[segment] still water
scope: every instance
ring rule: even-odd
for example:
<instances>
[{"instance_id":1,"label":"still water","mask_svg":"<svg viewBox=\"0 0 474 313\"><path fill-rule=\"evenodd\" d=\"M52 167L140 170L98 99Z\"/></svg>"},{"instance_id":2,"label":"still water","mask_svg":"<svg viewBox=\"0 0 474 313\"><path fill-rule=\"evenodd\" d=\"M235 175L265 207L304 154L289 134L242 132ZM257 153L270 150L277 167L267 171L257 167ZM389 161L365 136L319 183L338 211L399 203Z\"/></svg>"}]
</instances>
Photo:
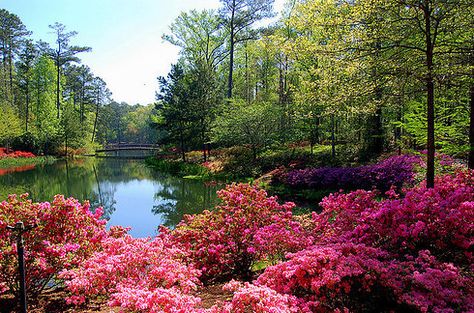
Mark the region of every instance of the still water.
<instances>
[{"instance_id":1,"label":"still water","mask_svg":"<svg viewBox=\"0 0 474 313\"><path fill-rule=\"evenodd\" d=\"M108 225L119 225L132 227L131 234L136 237L143 237L156 235L158 225L173 227L182 219L183 214L198 213L215 205L218 200L216 194L219 187L198 181L175 177L157 172L147 167L142 160L84 158L72 161L59 161L52 164L40 166L33 168L22 168L12 172L0 173L0 196L1 200L14 193L19 194L28 192L34 201L51 201L55 194L61 194L74 197L81 201L89 200L93 208L101 205L105 211L105 217L109 220Z\"/></svg>"}]
</instances>

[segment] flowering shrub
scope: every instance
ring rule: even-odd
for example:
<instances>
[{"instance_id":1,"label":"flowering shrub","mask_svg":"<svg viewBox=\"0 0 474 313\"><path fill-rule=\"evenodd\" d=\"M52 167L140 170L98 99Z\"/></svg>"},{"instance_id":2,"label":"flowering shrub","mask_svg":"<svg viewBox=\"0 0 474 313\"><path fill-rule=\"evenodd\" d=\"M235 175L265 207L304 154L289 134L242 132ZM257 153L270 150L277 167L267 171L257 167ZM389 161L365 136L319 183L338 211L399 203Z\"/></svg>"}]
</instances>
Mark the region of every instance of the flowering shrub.
<instances>
[{"instance_id":1,"label":"flowering shrub","mask_svg":"<svg viewBox=\"0 0 474 313\"><path fill-rule=\"evenodd\" d=\"M363 212L357 219L358 224L350 234L351 240L381 247L389 251L396 252L401 255L406 254L416 255L421 249L428 249L435 256L446 261L467 264L471 264L474 260L472 249L474 245L474 171L464 171L456 174L437 177L434 188L416 187L407 191L403 199L389 199L374 205L368 204Z\"/></svg>"},{"instance_id":2,"label":"flowering shrub","mask_svg":"<svg viewBox=\"0 0 474 313\"><path fill-rule=\"evenodd\" d=\"M30 152L20 151L11 151L7 152L6 148L1 148L0 146L0 159L3 158L31 158L36 156L34 154Z\"/></svg>"},{"instance_id":3,"label":"flowering shrub","mask_svg":"<svg viewBox=\"0 0 474 313\"><path fill-rule=\"evenodd\" d=\"M280 293L298 296L305 300L300 305L310 312L329 312L348 304L351 298L365 293L367 298L374 300L376 295L372 291L378 292L379 288L377 284L381 274L385 271L383 260L388 258L388 254L379 249L368 247L364 245L356 245L349 243L341 244L331 244L319 246L315 246L297 253L288 255L289 261L268 268L257 280L258 285L267 286ZM389 297L382 300L388 301ZM372 308L377 311L375 307Z\"/></svg>"},{"instance_id":4,"label":"flowering shrub","mask_svg":"<svg viewBox=\"0 0 474 313\"><path fill-rule=\"evenodd\" d=\"M324 312L349 308L358 311L363 311L365 307L378 311L396 310L405 311L414 310L422 312L469 312L474 310L474 282L472 277L474 237L474 171L465 171L436 178L435 188L420 186L407 190L403 199L391 189L388 193L389 199L376 201L377 193L360 190L347 194L337 194L327 197L321 204L324 211L320 214L313 214L313 235L317 244L300 252L288 255L289 260L267 269L257 280L257 285L270 287L279 293L298 296L301 310Z\"/></svg>"},{"instance_id":5,"label":"flowering shrub","mask_svg":"<svg viewBox=\"0 0 474 313\"><path fill-rule=\"evenodd\" d=\"M382 191L387 191L393 186L400 188L406 183L412 182L414 177L414 165L421 163L421 158L417 156L405 155L399 156L392 156L376 164L350 168L311 168L300 170L294 170L289 172L280 178L285 183L294 188L304 188L332 190L337 190L342 189L349 190L362 189L371 190L375 188Z\"/></svg>"},{"instance_id":6,"label":"flowering shrub","mask_svg":"<svg viewBox=\"0 0 474 313\"><path fill-rule=\"evenodd\" d=\"M124 285L119 285L116 292L112 293L109 303L110 306L118 306L130 312L170 313L203 313L207 312L197 306L201 303L201 298L186 294L174 287L170 288L159 288L149 289L139 286L131 287L127 287Z\"/></svg>"},{"instance_id":7,"label":"flowering shrub","mask_svg":"<svg viewBox=\"0 0 474 313\"><path fill-rule=\"evenodd\" d=\"M460 171L454 174L437 177L434 188L427 188L423 185L404 190L402 198L393 187L386 192L387 197L380 200L380 191L359 190L346 194L332 194L321 202L323 211L310 217L294 217L291 212L293 203L280 204L263 190L247 184L234 184L219 192L222 203L213 211L187 217L173 230L161 226L158 238L133 239L122 226L105 231L100 209L94 214L89 211L88 203L80 204L75 200L57 196L52 203L33 203L25 198L13 196L0 204L0 292L13 291L16 276L15 246L8 241L9 232L5 227L21 219L27 223L39 223L39 227L25 235L28 253L27 260L30 285L39 286L63 268L59 276L71 292L69 303L82 304L91 298L106 297L110 306L119 306L127 312L243 313L248 312L347 312L351 311L404 312L474 312L473 250L474 244L474 171ZM196 291L202 283L235 278L251 279L251 268L258 260L270 261L276 258L284 261L267 268L253 283L241 283L233 280L223 288L234 293L232 299L205 310Z\"/></svg>"},{"instance_id":8,"label":"flowering shrub","mask_svg":"<svg viewBox=\"0 0 474 313\"><path fill-rule=\"evenodd\" d=\"M201 214L185 216L184 220L171 232L161 229L162 234L169 234L176 245L181 245L184 251L187 251L189 257L203 273L202 279L206 281L234 277L249 277L251 265L256 261L260 259L289 251L297 251L311 243L311 238L306 238L303 228L297 222L292 220L291 210L295 205L291 203L279 204L275 197L267 197L267 193L263 190L246 184L234 184L217 193L223 203L213 211L205 211Z\"/></svg>"},{"instance_id":9,"label":"flowering shrub","mask_svg":"<svg viewBox=\"0 0 474 313\"><path fill-rule=\"evenodd\" d=\"M7 200L0 203L0 292L14 292L17 287L17 278L18 272L16 240L12 238L12 232L7 229L7 225L13 225L20 220L26 225L38 224L36 228L24 234L25 248L25 261L27 273L27 285L30 292L39 292L47 282L62 270L78 266L95 251L99 249L102 239L106 237L105 220L100 220L103 211L100 207L93 214L89 209L88 201L82 204L72 198L66 199L62 196L56 196L52 202L35 203L27 199L28 195L26 194L19 197L12 195Z\"/></svg>"},{"instance_id":10,"label":"flowering shrub","mask_svg":"<svg viewBox=\"0 0 474 313\"><path fill-rule=\"evenodd\" d=\"M299 306L301 310L311 312L330 312L347 308L359 311L369 310L378 311L387 311L395 308L399 311L409 311L415 309L421 312L440 312L471 311L474 307L472 280L462 274L460 269L451 264L439 262L426 251L420 251L418 258L393 259L389 252L380 249L349 243L340 243L313 247L289 256L289 261L268 268L257 280L257 285L264 285L284 294L294 295L300 297Z\"/></svg>"},{"instance_id":11,"label":"flowering shrub","mask_svg":"<svg viewBox=\"0 0 474 313\"><path fill-rule=\"evenodd\" d=\"M261 313L271 312L286 313L299 312L297 307L296 298L288 295L281 294L272 289L265 286L258 286L248 283L243 284L233 280L225 285L223 289L234 293L233 299L220 307L216 306L210 309L210 313L244 313L248 312Z\"/></svg>"},{"instance_id":12,"label":"flowering shrub","mask_svg":"<svg viewBox=\"0 0 474 313\"><path fill-rule=\"evenodd\" d=\"M95 253L77 268L63 272L60 277L66 279L66 285L73 295L67 300L71 303L80 304L88 298L96 297L101 295L110 296L110 305L123 307L134 311L159 312L158 308L174 307L179 303L188 306L192 306L198 303L197 299L186 294L196 289L199 282L198 277L201 273L193 267L186 265L183 261L183 251L172 247L160 237L152 240L145 238L136 239L127 234L121 235L114 229L114 235L104 240L102 246L102 250Z\"/></svg>"}]
</instances>

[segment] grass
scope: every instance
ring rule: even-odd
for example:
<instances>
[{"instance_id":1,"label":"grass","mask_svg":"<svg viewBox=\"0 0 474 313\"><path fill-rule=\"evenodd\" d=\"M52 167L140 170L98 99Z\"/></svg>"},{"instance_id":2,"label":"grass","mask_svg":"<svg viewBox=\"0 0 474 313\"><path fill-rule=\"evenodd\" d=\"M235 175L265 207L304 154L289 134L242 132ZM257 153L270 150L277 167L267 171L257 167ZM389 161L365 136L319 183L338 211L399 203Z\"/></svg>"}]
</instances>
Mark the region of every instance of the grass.
<instances>
[{"instance_id":1,"label":"grass","mask_svg":"<svg viewBox=\"0 0 474 313\"><path fill-rule=\"evenodd\" d=\"M0 169L5 169L15 167L25 166L29 165L33 165L48 164L53 162L57 159L56 158L51 156L37 156L39 157L27 158L1 158L0 161Z\"/></svg>"}]
</instances>

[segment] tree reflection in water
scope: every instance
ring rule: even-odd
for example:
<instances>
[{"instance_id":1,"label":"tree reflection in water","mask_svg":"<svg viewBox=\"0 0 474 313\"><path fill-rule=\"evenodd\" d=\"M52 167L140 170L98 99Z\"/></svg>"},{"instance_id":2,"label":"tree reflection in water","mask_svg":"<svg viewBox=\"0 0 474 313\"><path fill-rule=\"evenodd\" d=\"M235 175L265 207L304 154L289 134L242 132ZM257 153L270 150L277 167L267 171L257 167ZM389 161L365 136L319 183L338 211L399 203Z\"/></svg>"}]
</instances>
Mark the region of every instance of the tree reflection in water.
<instances>
[{"instance_id":1,"label":"tree reflection in water","mask_svg":"<svg viewBox=\"0 0 474 313\"><path fill-rule=\"evenodd\" d=\"M182 220L183 214L194 214L199 213L206 209L214 207L219 201L216 194L217 190L221 189L224 185L207 185L200 181L182 179L171 176L161 176L160 180L161 184L161 188L156 192L155 197L157 203L153 208L153 214L161 214L164 226L173 227Z\"/></svg>"},{"instance_id":2,"label":"tree reflection in water","mask_svg":"<svg viewBox=\"0 0 474 313\"><path fill-rule=\"evenodd\" d=\"M122 159L110 159L82 158L70 161L59 161L52 164L38 166L29 170L17 172L6 172L0 175L0 201L12 193L21 194L27 192L34 201L51 201L56 194L75 197L81 201L89 200L92 208L103 206L107 220L116 215L117 223L129 223L130 218L123 220L117 220L121 216L124 210L133 211L139 220L133 227L141 227L145 228L145 224L154 223L155 230L160 223L173 228L182 218L183 214L189 214L198 213L205 209L212 208L217 202L216 191L223 186L209 186L200 181L184 179L155 172L146 166L143 161ZM140 186L136 192L130 192L132 186ZM122 213L118 214L117 209Z\"/></svg>"}]
</instances>

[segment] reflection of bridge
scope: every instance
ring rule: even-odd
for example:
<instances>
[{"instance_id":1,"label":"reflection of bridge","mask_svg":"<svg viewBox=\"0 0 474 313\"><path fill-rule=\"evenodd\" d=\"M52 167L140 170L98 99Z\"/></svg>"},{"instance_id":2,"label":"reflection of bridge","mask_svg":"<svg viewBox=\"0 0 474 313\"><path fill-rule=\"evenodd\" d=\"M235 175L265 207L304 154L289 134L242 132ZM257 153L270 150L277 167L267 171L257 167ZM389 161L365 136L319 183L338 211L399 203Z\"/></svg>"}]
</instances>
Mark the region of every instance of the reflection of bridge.
<instances>
[{"instance_id":1,"label":"reflection of bridge","mask_svg":"<svg viewBox=\"0 0 474 313\"><path fill-rule=\"evenodd\" d=\"M103 149L99 149L94 152L98 153L105 152L126 151L141 151L139 150L148 151L154 151L159 149L159 145L149 144L140 144L122 143L120 144L113 144L105 145Z\"/></svg>"}]
</instances>

